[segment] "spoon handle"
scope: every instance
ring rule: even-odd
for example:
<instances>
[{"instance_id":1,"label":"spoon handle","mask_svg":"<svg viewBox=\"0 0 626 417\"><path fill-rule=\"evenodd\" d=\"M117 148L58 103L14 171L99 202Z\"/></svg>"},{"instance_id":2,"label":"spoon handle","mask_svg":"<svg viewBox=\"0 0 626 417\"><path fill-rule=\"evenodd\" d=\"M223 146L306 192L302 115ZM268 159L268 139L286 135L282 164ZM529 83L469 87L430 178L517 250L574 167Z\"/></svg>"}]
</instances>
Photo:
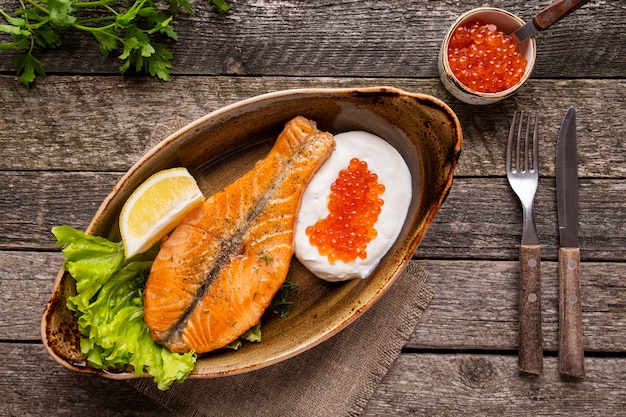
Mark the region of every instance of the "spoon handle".
<instances>
[{"instance_id":1,"label":"spoon handle","mask_svg":"<svg viewBox=\"0 0 626 417\"><path fill-rule=\"evenodd\" d=\"M590 1L591 0L557 0L534 16L533 21L539 30L544 30Z\"/></svg>"}]
</instances>

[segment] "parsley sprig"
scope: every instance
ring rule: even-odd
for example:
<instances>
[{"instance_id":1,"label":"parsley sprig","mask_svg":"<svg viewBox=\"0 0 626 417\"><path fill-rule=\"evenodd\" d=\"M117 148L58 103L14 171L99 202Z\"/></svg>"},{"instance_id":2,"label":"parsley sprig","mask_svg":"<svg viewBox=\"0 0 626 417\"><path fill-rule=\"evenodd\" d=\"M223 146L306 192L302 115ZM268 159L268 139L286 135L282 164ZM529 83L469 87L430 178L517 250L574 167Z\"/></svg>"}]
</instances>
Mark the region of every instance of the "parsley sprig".
<instances>
[{"instance_id":1,"label":"parsley sprig","mask_svg":"<svg viewBox=\"0 0 626 417\"><path fill-rule=\"evenodd\" d=\"M17 50L22 52L16 58L16 72L22 85L29 90L38 75L45 75L45 71L40 60L34 56L38 48L56 48L62 45L62 39L59 33L70 29L90 33L98 43L101 54L107 57L112 53L118 53L117 57L122 63L119 69L121 74L125 74L132 66L138 72L146 73L166 81L170 79L171 60L173 56L167 45L159 40L177 41L178 37L171 24L175 13L181 8L193 16L194 12L191 7L188 0L168 0L168 6L159 4L160 0L132 0L128 1L112 0L77 1L73 0L19 0L20 7L13 16L0 9L0 16L7 24L0 24L0 31L10 35L12 41L0 42L0 50ZM222 0L207 0L222 12L229 11L229 6Z\"/></svg>"}]
</instances>

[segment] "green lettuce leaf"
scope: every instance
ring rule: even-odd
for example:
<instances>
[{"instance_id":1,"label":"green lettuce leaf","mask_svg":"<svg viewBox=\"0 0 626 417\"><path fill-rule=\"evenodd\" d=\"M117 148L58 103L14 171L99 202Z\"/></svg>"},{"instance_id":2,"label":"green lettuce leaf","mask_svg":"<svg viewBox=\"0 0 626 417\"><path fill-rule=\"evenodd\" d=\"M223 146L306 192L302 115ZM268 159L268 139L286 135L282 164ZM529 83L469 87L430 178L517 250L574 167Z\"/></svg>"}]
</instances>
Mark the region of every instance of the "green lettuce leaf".
<instances>
[{"instance_id":1,"label":"green lettuce leaf","mask_svg":"<svg viewBox=\"0 0 626 417\"><path fill-rule=\"evenodd\" d=\"M88 362L93 368L124 370L130 365L137 374L149 373L153 377L159 389L166 390L174 381L183 382L193 369L197 356L194 352L182 354L172 352L153 341L143 318L143 290L152 262L148 260L125 260L122 242L115 243L101 237L91 236L68 226L56 226L51 229L57 240L57 246L64 246L65 261L64 266L76 281L77 295L68 298L67 307L76 314L81 335L81 350L87 357Z\"/></svg>"}]
</instances>

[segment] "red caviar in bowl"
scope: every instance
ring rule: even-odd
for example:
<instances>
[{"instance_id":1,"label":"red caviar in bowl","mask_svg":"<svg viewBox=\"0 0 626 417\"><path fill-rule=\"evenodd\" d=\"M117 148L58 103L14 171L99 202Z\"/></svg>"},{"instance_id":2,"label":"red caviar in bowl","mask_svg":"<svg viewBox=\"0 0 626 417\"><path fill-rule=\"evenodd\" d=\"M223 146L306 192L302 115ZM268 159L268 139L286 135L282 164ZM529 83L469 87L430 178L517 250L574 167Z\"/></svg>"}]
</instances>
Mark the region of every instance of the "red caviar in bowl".
<instances>
[{"instance_id":1,"label":"red caviar in bowl","mask_svg":"<svg viewBox=\"0 0 626 417\"><path fill-rule=\"evenodd\" d=\"M527 60L518 51L516 39L499 30L495 24L485 24L480 20L475 20L458 26L454 31L449 42L447 54L450 67L457 79L468 88L477 92L494 93L507 90L520 82L524 75L527 64Z\"/></svg>"},{"instance_id":2,"label":"red caviar in bowl","mask_svg":"<svg viewBox=\"0 0 626 417\"><path fill-rule=\"evenodd\" d=\"M320 254L327 257L330 263L334 263L338 260L348 263L358 258L363 259L367 258L366 248L368 243L378 235L374 227L384 203L380 196L385 191L385 185L378 183L378 176L374 173L370 172L366 162L354 157L347 168L340 171L338 177L332 185L328 205L329 214L326 218L320 219L313 225L306 228L306 233L312 245L317 247Z\"/></svg>"}]
</instances>

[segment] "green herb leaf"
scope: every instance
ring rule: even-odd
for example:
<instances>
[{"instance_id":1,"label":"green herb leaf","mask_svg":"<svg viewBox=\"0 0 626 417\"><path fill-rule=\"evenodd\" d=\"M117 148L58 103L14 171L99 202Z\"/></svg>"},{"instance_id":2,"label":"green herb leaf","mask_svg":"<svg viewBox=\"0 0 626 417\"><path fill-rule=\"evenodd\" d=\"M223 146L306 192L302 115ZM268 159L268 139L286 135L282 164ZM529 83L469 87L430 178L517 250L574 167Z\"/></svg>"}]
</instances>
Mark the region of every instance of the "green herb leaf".
<instances>
[{"instance_id":1,"label":"green herb leaf","mask_svg":"<svg viewBox=\"0 0 626 417\"><path fill-rule=\"evenodd\" d=\"M50 14L50 22L53 27L64 29L69 27L76 22L76 17L71 15L74 10L72 6L72 0L48 0L47 4Z\"/></svg>"},{"instance_id":2,"label":"green herb leaf","mask_svg":"<svg viewBox=\"0 0 626 417\"><path fill-rule=\"evenodd\" d=\"M97 31L93 32L93 35L99 44L100 52L103 56L108 57L110 52L116 50L118 46L118 35L114 28L109 28L105 30Z\"/></svg>"},{"instance_id":3,"label":"green herb leaf","mask_svg":"<svg viewBox=\"0 0 626 417\"><path fill-rule=\"evenodd\" d=\"M138 48L140 44L139 45L139 40L135 37L130 37L123 40L123 46L124 44L123 52L119 57L119 59L124 60L129 59L134 50Z\"/></svg>"},{"instance_id":4,"label":"green herb leaf","mask_svg":"<svg viewBox=\"0 0 626 417\"><path fill-rule=\"evenodd\" d=\"M7 50L11 49L22 50L30 48L31 44L30 36L17 35L13 35L14 42L0 43L0 50Z\"/></svg>"},{"instance_id":5,"label":"green herb leaf","mask_svg":"<svg viewBox=\"0 0 626 417\"><path fill-rule=\"evenodd\" d=\"M45 13L41 10L37 8L33 7L34 8L24 8L19 10L16 14L30 22L28 23L37 22L42 25L49 24L49 13Z\"/></svg>"},{"instance_id":6,"label":"green herb leaf","mask_svg":"<svg viewBox=\"0 0 626 417\"><path fill-rule=\"evenodd\" d=\"M25 28L27 24L27 22L25 19L17 17L12 17L3 13L3 16L9 25L10 25L21 28Z\"/></svg>"},{"instance_id":7,"label":"green herb leaf","mask_svg":"<svg viewBox=\"0 0 626 417\"><path fill-rule=\"evenodd\" d=\"M288 275L285 281L272 301L269 308L273 313L281 317L287 316L291 311L292 307L298 303L297 286L296 284L292 282Z\"/></svg>"},{"instance_id":8,"label":"green herb leaf","mask_svg":"<svg viewBox=\"0 0 626 417\"><path fill-rule=\"evenodd\" d=\"M211 3L217 7L221 12L226 12L230 10L230 6L229 6L222 0L211 0Z\"/></svg>"},{"instance_id":9,"label":"green herb leaf","mask_svg":"<svg viewBox=\"0 0 626 417\"><path fill-rule=\"evenodd\" d=\"M125 74L130 67L131 61L130 59L126 59L124 63L119 68L120 73L123 75Z\"/></svg>"},{"instance_id":10,"label":"green herb leaf","mask_svg":"<svg viewBox=\"0 0 626 417\"><path fill-rule=\"evenodd\" d=\"M151 55L155 53L156 50L155 49L150 43L147 43L140 48L141 56L146 58L151 56Z\"/></svg>"},{"instance_id":11,"label":"green herb leaf","mask_svg":"<svg viewBox=\"0 0 626 417\"><path fill-rule=\"evenodd\" d=\"M173 56L169 49L164 45L159 43L152 44L154 51L149 57L145 57L143 61L143 69L148 71L151 76L156 76L160 79L166 81L170 79L171 60Z\"/></svg>"},{"instance_id":12,"label":"green herb leaf","mask_svg":"<svg viewBox=\"0 0 626 417\"><path fill-rule=\"evenodd\" d=\"M29 36L30 34L31 33L26 30L21 29L21 27L9 25L0 25L0 31L3 32L8 33L12 35L16 35Z\"/></svg>"},{"instance_id":13,"label":"green herb leaf","mask_svg":"<svg viewBox=\"0 0 626 417\"><path fill-rule=\"evenodd\" d=\"M61 46L62 42L61 38L55 32L52 27L48 26L40 26L32 30L36 43L40 46L44 48L55 48Z\"/></svg>"},{"instance_id":14,"label":"green herb leaf","mask_svg":"<svg viewBox=\"0 0 626 417\"><path fill-rule=\"evenodd\" d=\"M184 10L192 16L195 16L195 14L188 1L189 0L170 0L169 2L171 11L173 12L177 11L179 6L182 6Z\"/></svg>"},{"instance_id":15,"label":"green herb leaf","mask_svg":"<svg viewBox=\"0 0 626 417\"><path fill-rule=\"evenodd\" d=\"M123 14L121 14L117 15L116 19L116 23L119 27L124 28L130 28L134 26L134 20L138 12L137 10L129 10L129 11Z\"/></svg>"},{"instance_id":16,"label":"green herb leaf","mask_svg":"<svg viewBox=\"0 0 626 417\"><path fill-rule=\"evenodd\" d=\"M41 64L42 63L29 53L25 54L19 55L15 58L16 64L18 77L19 81L26 89L30 90L31 84L35 79L37 75L45 75L45 72Z\"/></svg>"},{"instance_id":17,"label":"green herb leaf","mask_svg":"<svg viewBox=\"0 0 626 417\"><path fill-rule=\"evenodd\" d=\"M178 37L173 28L170 24L173 19L173 16L169 16L158 12L154 7L147 7L140 10L139 13L140 16L145 18L149 26L154 27L148 32L151 34L156 32L161 33L166 35L170 38L174 40L178 40Z\"/></svg>"}]
</instances>

